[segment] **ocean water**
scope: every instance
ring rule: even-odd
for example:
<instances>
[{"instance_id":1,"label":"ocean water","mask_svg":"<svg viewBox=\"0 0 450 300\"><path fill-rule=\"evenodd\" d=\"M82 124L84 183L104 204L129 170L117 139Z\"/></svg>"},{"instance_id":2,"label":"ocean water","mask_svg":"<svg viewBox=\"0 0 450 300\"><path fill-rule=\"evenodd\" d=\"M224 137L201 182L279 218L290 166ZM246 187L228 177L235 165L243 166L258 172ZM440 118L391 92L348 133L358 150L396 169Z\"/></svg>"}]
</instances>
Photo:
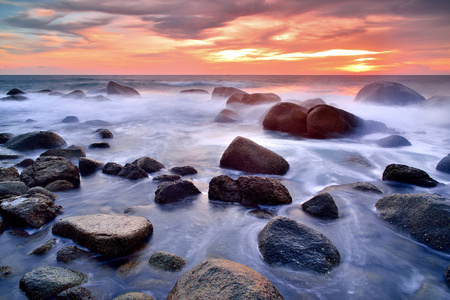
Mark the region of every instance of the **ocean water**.
<instances>
[{"instance_id":1,"label":"ocean water","mask_svg":"<svg viewBox=\"0 0 450 300\"><path fill-rule=\"evenodd\" d=\"M97 299L110 299L122 293L136 291L147 293L159 300L165 298L179 277L186 271L207 258L223 258L242 263L259 272L269 279L286 299L450 299L450 289L443 278L445 269L450 262L450 255L430 248L378 218L374 205L383 195L353 192L338 186L358 182L372 182L387 194L424 192L437 193L450 198L450 175L435 170L437 162L450 153L450 112L448 108L392 107L356 103L352 100L362 87L375 81L386 80L402 83L428 98L434 95L450 95L450 76L183 76L0 76L0 96L15 87L28 93L29 101L0 101L0 132L23 133L40 130L51 130L62 136L69 145L86 147L87 157L106 162L128 163L142 156L149 156L163 163L166 168L145 179L133 181L98 173L82 177L79 189L59 193L56 203L65 209L57 218L95 213L136 215L146 217L153 223L154 233L149 242L126 257L110 260L95 256L65 264L56 261L56 252L63 247L75 244L70 240L53 236L51 230L54 220L38 230L28 230L30 237L16 237L6 232L0 235L0 265L12 266L13 274L0 282L0 299L27 299L19 290L19 280L28 271L41 266L60 266L84 272L89 275L89 280L84 286L94 292ZM208 183L215 176L223 174L236 178L244 173L219 167L220 156L236 136L244 136L278 153L290 163L290 169L285 176L276 176L289 190L294 202L290 205L263 208L296 220L322 232L335 244L341 255L341 264L326 276L266 265L258 251L257 236L268 221L249 216L250 208L232 204L225 205L208 201ZM261 106L245 111L243 123L221 124L213 121L218 112L225 107L226 100L212 100L210 95L191 95L178 93L184 89L201 88L211 93L215 86L233 86L249 92L270 92L278 94L283 100L319 98L364 118L383 122L410 141L413 146L391 149L378 147L373 141L388 135L379 133L358 137L324 140L311 140L263 130L260 122L269 106ZM199 173L188 177L203 192L197 197L178 204L158 205L153 200L158 183L151 181L154 176L169 173L170 167L192 165ZM106 102L66 99L39 94L39 90L48 89L65 93L78 89L86 92L93 88L105 86L110 79L135 88L143 95L138 98L113 98ZM422 169L444 185L432 189L384 183L381 179L384 168L390 163L399 163ZM306 215L298 206L326 188L334 197L340 212L340 219L333 221L323 221ZM186 268L176 273L157 271L149 267L148 260L155 251L167 251L181 256L187 260ZM60 123L67 116L77 116L81 123L91 120L102 120L111 123L107 127L114 135L109 149L87 149L90 143L101 141L94 132L99 126ZM54 237L58 240L56 246L43 256L27 255L31 251ZM9 167L22 160L0 160L0 167ZM35 159L44 151L23 152L26 157ZM13 152L0 146L0 154Z\"/></svg>"}]
</instances>

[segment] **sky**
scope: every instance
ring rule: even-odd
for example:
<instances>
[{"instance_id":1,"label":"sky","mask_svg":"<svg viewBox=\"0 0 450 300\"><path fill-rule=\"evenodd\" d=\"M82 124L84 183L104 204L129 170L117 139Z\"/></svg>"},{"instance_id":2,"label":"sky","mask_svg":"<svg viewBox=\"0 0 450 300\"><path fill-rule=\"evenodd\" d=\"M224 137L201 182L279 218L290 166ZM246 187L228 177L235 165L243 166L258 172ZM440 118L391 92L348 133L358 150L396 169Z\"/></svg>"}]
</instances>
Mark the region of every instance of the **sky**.
<instances>
[{"instance_id":1,"label":"sky","mask_svg":"<svg viewBox=\"0 0 450 300\"><path fill-rule=\"evenodd\" d=\"M0 0L0 75L21 74L150 74L242 74L317 75L321 74L410 75L450 75L450 0L218 0L107 0L103 1L85 0Z\"/></svg>"}]
</instances>

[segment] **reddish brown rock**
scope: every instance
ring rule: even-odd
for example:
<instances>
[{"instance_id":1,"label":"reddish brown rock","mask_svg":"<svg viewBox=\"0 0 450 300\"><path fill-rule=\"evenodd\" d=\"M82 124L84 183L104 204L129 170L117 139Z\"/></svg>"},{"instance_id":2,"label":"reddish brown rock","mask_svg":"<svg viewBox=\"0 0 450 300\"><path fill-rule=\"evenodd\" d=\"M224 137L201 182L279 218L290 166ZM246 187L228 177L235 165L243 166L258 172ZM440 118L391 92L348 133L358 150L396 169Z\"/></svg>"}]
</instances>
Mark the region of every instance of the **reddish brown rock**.
<instances>
[{"instance_id":1,"label":"reddish brown rock","mask_svg":"<svg viewBox=\"0 0 450 300\"><path fill-rule=\"evenodd\" d=\"M302 107L293 103L286 102L282 102L275 105L269 110L264 119L263 124L264 129L277 131L284 132L296 135L305 135L307 132L307 128L306 123L307 115L305 112L305 108Z\"/></svg>"},{"instance_id":2,"label":"reddish brown rock","mask_svg":"<svg viewBox=\"0 0 450 300\"><path fill-rule=\"evenodd\" d=\"M246 94L248 93L244 91L233 87L215 87L212 93L212 99L219 99L228 98L233 95L236 94Z\"/></svg>"},{"instance_id":3,"label":"reddish brown rock","mask_svg":"<svg viewBox=\"0 0 450 300\"><path fill-rule=\"evenodd\" d=\"M110 81L107 85L106 90L107 88L107 94L110 95L129 96L140 96L139 92L138 92L133 88L127 86L121 85L113 81Z\"/></svg>"},{"instance_id":4,"label":"reddish brown rock","mask_svg":"<svg viewBox=\"0 0 450 300\"><path fill-rule=\"evenodd\" d=\"M243 118L237 113L231 110L227 109L223 109L223 110L219 112L214 121L215 122L221 123L225 123L242 122L243 120Z\"/></svg>"},{"instance_id":5,"label":"reddish brown rock","mask_svg":"<svg viewBox=\"0 0 450 300\"><path fill-rule=\"evenodd\" d=\"M280 102L281 98L277 95L273 93L254 93L252 94L236 94L232 96L228 99L226 103L227 107L234 107L241 104L242 105L257 105L273 103Z\"/></svg>"}]
</instances>

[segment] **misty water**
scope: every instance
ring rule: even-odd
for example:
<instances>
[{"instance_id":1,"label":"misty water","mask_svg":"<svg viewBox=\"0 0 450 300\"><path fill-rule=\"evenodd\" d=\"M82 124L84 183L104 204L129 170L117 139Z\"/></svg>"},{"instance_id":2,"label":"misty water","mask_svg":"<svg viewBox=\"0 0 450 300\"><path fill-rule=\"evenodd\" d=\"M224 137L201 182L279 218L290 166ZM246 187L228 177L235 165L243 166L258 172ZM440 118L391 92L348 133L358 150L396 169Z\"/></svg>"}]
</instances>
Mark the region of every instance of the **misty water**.
<instances>
[{"instance_id":1,"label":"misty water","mask_svg":"<svg viewBox=\"0 0 450 300\"><path fill-rule=\"evenodd\" d=\"M450 288L444 281L444 270L450 262L450 255L430 248L384 221L377 215L375 204L382 196L394 193L434 192L450 198L450 175L435 170L437 163L450 152L450 120L448 108L400 107L376 106L353 102L354 95L365 85L382 79L402 83L428 98L434 95L450 95L450 76L37 76L0 76L0 95L15 87L27 92L28 101L0 101L0 132L23 133L41 130L57 132L70 145L79 145L86 149L87 157L105 162L116 162L122 165L148 155L167 167L145 179L134 181L100 173L82 177L80 188L59 193L55 204L63 206L63 213L56 218L99 213L143 216L153 223L154 233L148 242L129 255L116 259L106 259L96 255L66 264L55 261L57 250L76 243L51 234L53 221L36 230L27 229L29 237L17 237L6 232L0 235L0 265L11 265L14 274L0 281L0 299L26 299L19 289L19 280L27 271L44 266L60 266L87 273L90 279L84 286L92 291L98 299L111 299L119 294L135 291L146 293L158 299L164 299L182 274L203 260L210 258L223 258L244 264L268 278L286 299L450 299ZM288 189L293 199L290 205L261 207L309 226L326 235L340 251L341 263L327 275L266 265L258 250L257 235L269 220L255 218L248 213L254 208L208 201L208 183L213 177L224 174L236 178L245 173L218 167L221 155L236 136L243 136L278 153L290 163L290 169L285 176L276 176ZM249 92L274 92L284 100L293 99L303 100L320 97L325 101L364 118L383 122L409 140L413 146L398 148L381 148L373 142L388 135L384 133L338 139L322 140L306 139L264 130L261 125L262 117L269 106L259 106L245 111L243 123L222 124L214 122L214 118L225 105L226 99L212 101L210 95L179 94L182 89L199 88L212 92L215 86L233 86ZM198 196L180 203L161 205L155 203L154 196L158 183L151 178L168 173L171 167L188 165L194 167L199 173L184 178L192 181L202 193ZM104 85L110 80L134 87L142 94L136 98L112 98L106 102L66 99L35 93L43 88L66 93L78 89L85 91ZM383 182L381 178L384 168L391 163L404 164L424 170L433 178L444 184L433 189ZM298 206L325 189L330 192L339 208L340 219L325 221L306 215ZM180 272L173 273L155 270L148 265L148 260L155 251L166 251L183 257L188 262ZM384 195L357 192L338 186L356 182L371 182L383 191ZM91 143L102 141L94 131L99 128L108 128L114 135L109 149L87 149ZM55 247L43 256L27 254L53 237L57 239ZM25 152L23 158L0 161L3 168L12 166L26 157L36 159L44 150ZM109 126L90 126L81 124L89 120L109 121ZM64 124L60 122L67 116L78 116L80 124ZM0 146L0 153L14 152Z\"/></svg>"}]
</instances>

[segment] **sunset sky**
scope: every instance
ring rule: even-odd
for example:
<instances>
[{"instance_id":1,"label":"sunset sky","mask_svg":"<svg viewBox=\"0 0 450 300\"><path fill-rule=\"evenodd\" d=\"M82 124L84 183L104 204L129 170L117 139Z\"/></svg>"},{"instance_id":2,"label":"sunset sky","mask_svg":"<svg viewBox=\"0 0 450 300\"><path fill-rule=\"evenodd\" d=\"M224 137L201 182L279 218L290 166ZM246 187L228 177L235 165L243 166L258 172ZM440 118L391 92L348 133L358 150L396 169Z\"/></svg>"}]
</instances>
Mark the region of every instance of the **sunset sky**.
<instances>
[{"instance_id":1,"label":"sunset sky","mask_svg":"<svg viewBox=\"0 0 450 300\"><path fill-rule=\"evenodd\" d=\"M0 0L0 74L229 74L450 74L450 0L229 0L225 1L213 0L108 0L104 1L84 0Z\"/></svg>"}]
</instances>

